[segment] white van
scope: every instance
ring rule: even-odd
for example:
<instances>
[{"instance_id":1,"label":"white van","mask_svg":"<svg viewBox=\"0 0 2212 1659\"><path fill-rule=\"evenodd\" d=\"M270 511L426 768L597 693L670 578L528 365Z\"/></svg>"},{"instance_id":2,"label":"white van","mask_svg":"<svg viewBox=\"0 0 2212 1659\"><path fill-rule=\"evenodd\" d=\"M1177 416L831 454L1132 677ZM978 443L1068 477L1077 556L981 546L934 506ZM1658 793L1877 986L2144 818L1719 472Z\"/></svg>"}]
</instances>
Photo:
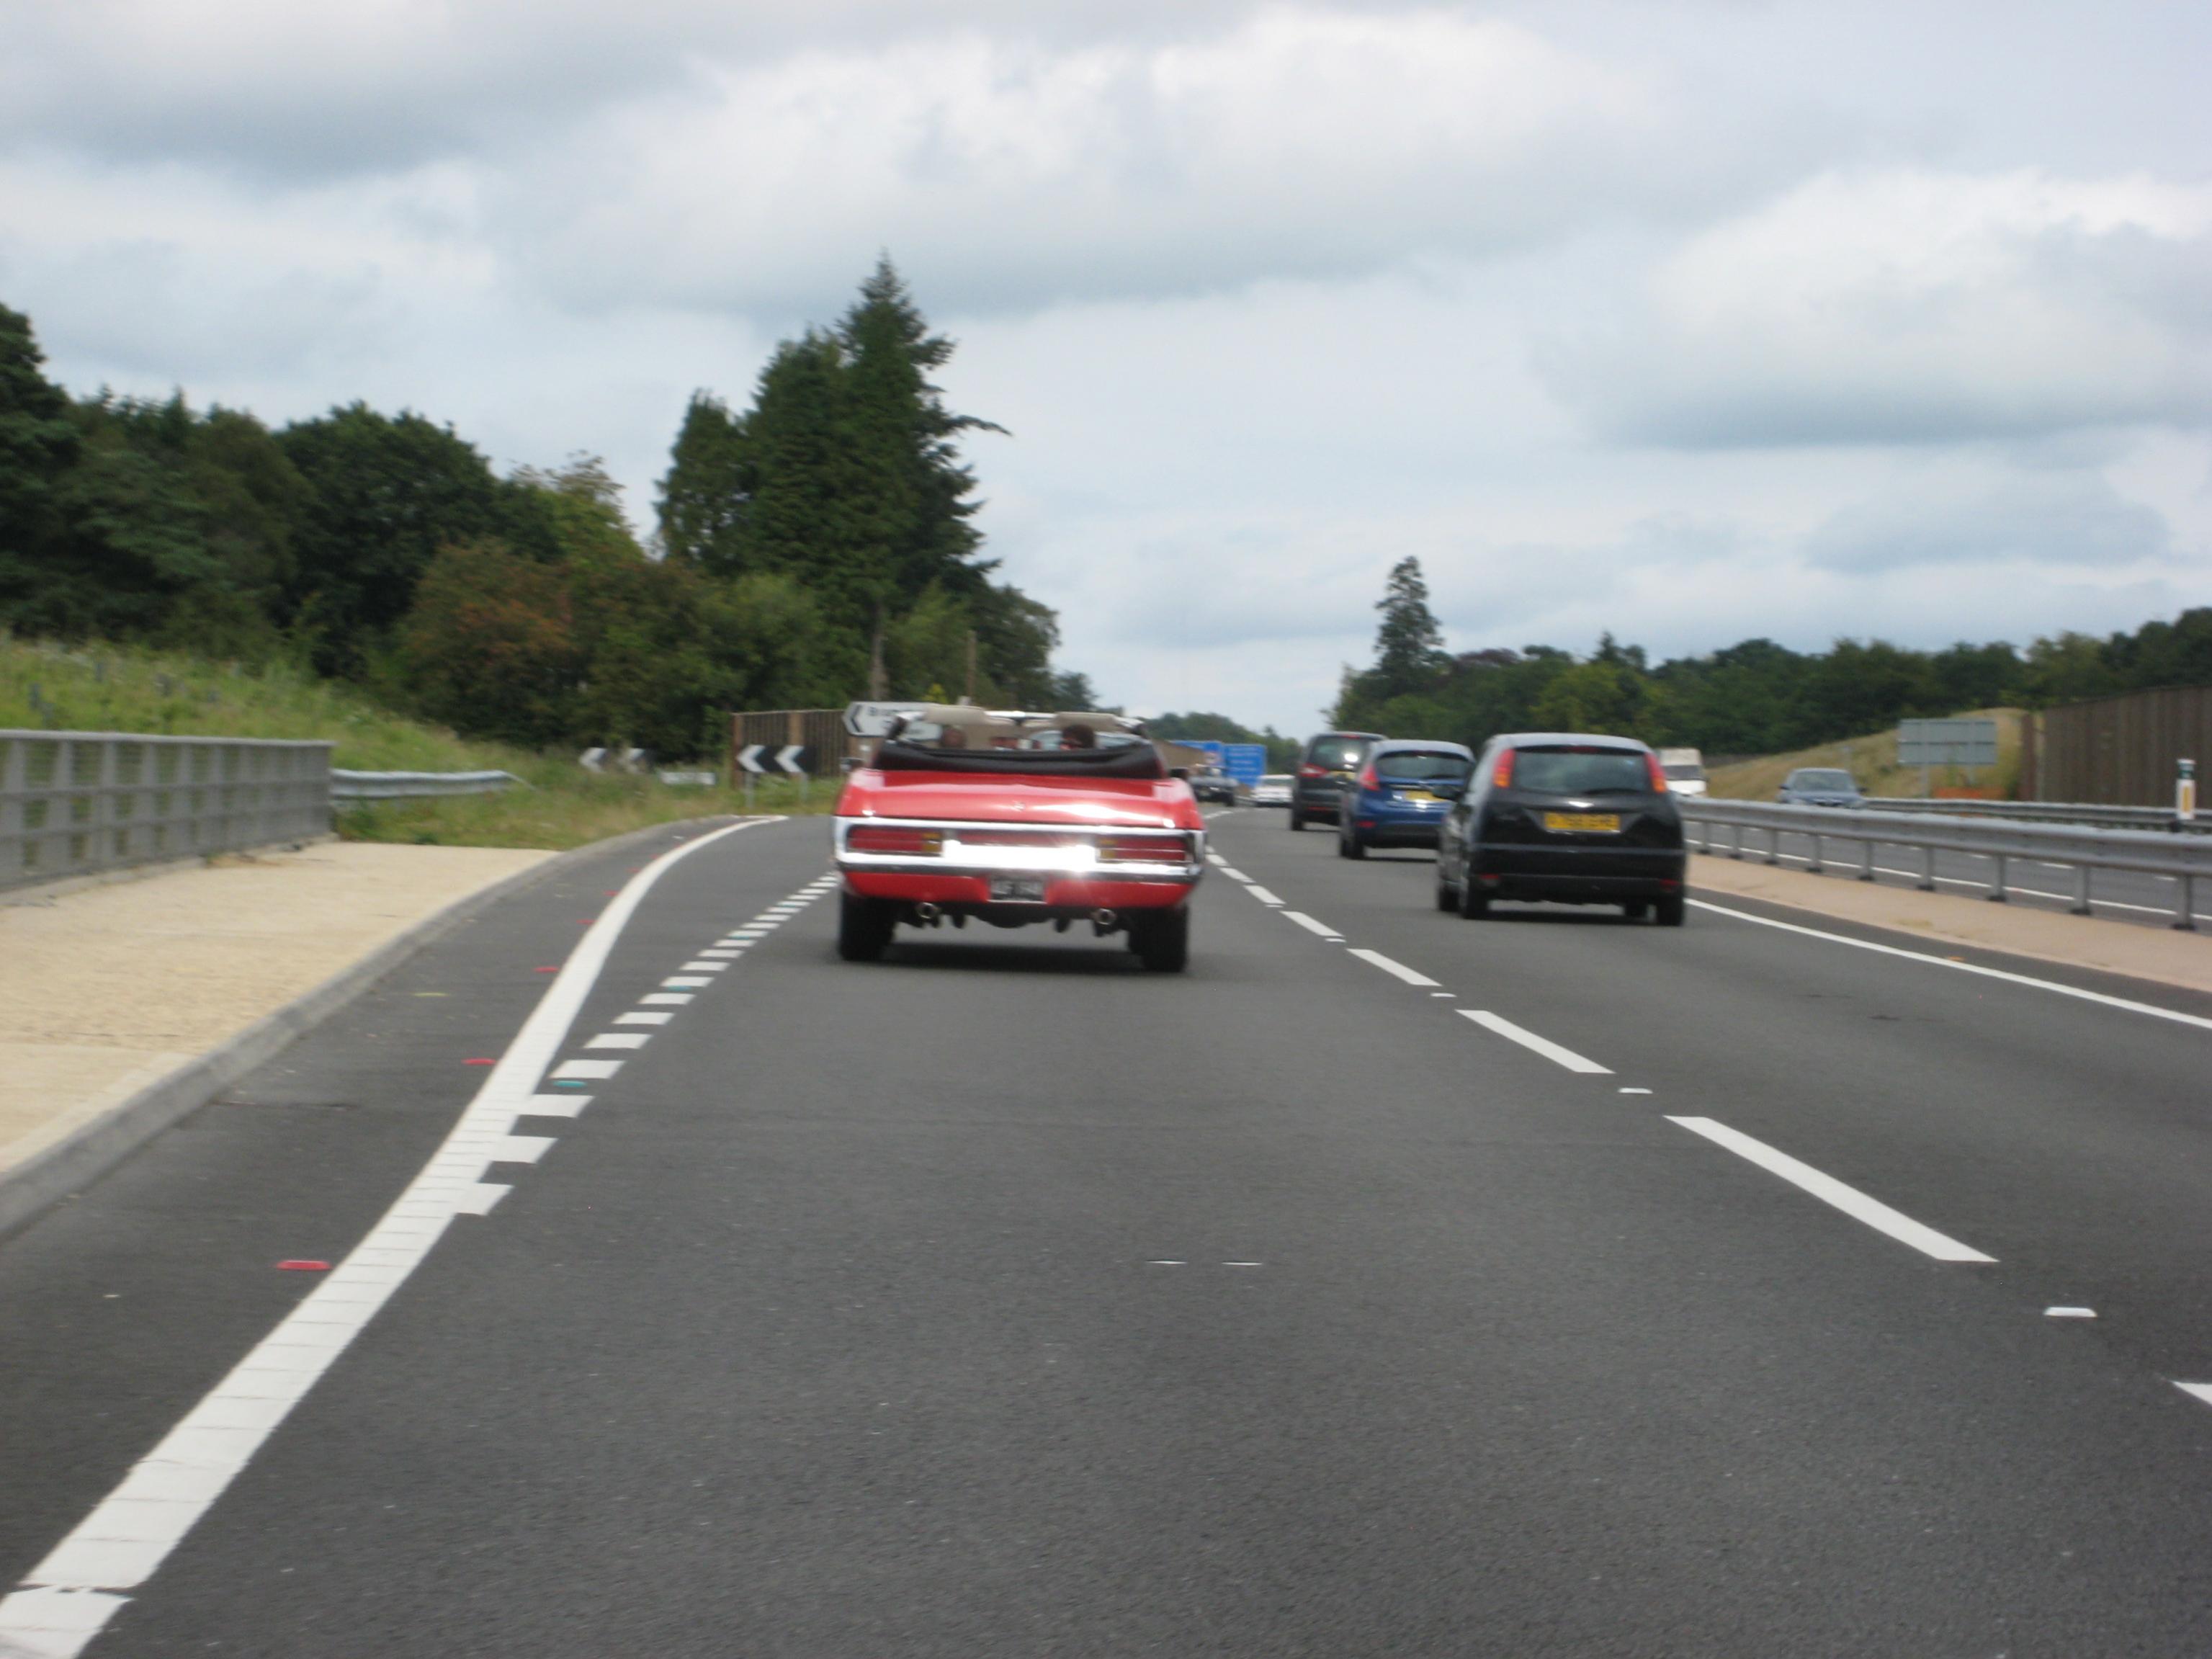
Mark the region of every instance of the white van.
<instances>
[{"instance_id":1,"label":"white van","mask_svg":"<svg viewBox=\"0 0 2212 1659\"><path fill-rule=\"evenodd\" d=\"M1700 796L1707 793L1708 785L1700 750L1694 748L1662 748L1658 750L1659 763L1673 793L1687 796Z\"/></svg>"}]
</instances>

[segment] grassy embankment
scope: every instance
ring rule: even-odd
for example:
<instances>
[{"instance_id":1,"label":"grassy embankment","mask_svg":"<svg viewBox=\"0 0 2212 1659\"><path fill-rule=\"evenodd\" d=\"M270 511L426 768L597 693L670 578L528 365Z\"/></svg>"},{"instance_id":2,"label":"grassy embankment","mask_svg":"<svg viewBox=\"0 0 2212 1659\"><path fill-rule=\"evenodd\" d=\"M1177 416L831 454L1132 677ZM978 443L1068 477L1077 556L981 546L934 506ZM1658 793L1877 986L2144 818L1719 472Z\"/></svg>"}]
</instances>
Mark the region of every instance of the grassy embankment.
<instances>
[{"instance_id":1,"label":"grassy embankment","mask_svg":"<svg viewBox=\"0 0 2212 1659\"><path fill-rule=\"evenodd\" d=\"M1923 793L1923 769L1899 766L1895 728L1882 732L1785 754L1759 757L1711 769L1708 779L1714 797L1771 801L1785 775L1799 767L1837 767L1850 770L1867 795L1917 796ZM1998 763L1995 769L1978 769L1972 784L1992 788L1997 798L2010 799L2016 793L2021 768L2021 711L2012 708L1968 711L1961 718L1994 718L1998 723ZM1931 781L1938 787L1969 783L1963 769L1936 768Z\"/></svg>"},{"instance_id":2,"label":"grassy embankment","mask_svg":"<svg viewBox=\"0 0 2212 1659\"><path fill-rule=\"evenodd\" d=\"M347 840L565 849L651 823L745 811L742 790L671 787L649 778L593 776L569 754L551 755L459 738L447 730L391 713L349 687L280 665L246 667L101 644L70 648L0 636L0 727L331 740L336 767L363 770L506 770L526 781L497 794L377 804L342 812L337 828ZM816 780L802 809L794 782L765 782L756 793L756 811L827 811L836 786Z\"/></svg>"}]
</instances>

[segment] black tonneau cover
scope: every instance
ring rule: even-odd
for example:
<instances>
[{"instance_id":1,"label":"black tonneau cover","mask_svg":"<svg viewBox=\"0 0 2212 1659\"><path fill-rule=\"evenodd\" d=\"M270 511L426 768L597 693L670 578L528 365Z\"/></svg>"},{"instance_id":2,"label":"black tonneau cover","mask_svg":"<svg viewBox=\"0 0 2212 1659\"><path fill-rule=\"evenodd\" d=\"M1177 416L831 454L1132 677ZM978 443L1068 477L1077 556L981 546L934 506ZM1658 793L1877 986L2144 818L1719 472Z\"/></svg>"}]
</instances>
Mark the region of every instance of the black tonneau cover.
<instances>
[{"instance_id":1,"label":"black tonneau cover","mask_svg":"<svg viewBox=\"0 0 2212 1659\"><path fill-rule=\"evenodd\" d=\"M894 771L1157 781L1167 776L1157 749L1147 741L1098 750L938 749L886 739L879 745L872 764L879 770Z\"/></svg>"}]
</instances>

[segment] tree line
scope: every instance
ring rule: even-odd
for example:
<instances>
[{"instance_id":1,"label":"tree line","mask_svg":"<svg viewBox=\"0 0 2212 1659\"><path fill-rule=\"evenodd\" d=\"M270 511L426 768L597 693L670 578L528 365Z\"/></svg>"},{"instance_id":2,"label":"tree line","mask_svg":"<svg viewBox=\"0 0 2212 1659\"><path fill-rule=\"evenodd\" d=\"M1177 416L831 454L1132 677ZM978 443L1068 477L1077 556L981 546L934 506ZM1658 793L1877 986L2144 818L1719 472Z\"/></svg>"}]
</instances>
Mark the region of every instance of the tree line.
<instances>
[{"instance_id":1,"label":"tree line","mask_svg":"<svg viewBox=\"0 0 2212 1659\"><path fill-rule=\"evenodd\" d=\"M1055 672L1056 614L995 576L975 526L975 478L957 448L963 435L998 428L948 410L929 375L951 357L886 258L838 323L779 345L740 410L704 391L691 398L658 494L651 544L641 543L623 512L618 488L594 457L506 476L449 426L356 403L273 429L246 411L100 393L76 398L49 380L29 319L0 306L0 625L23 635L134 642L242 661L294 659L464 732L526 744L633 744L674 757L717 750L730 708L838 705L860 696L977 697L997 705L1085 707L1095 700L1085 677Z\"/></svg>"},{"instance_id":2,"label":"tree line","mask_svg":"<svg viewBox=\"0 0 2212 1659\"><path fill-rule=\"evenodd\" d=\"M2068 631L2018 647L2004 641L1921 652L1884 641L1838 639L1826 652L1802 653L1755 638L1705 654L1650 663L1644 649L1605 635L1587 657L1544 644L1452 653L1432 612L1419 560L1407 557L1392 569L1381 600L1375 659L1364 670L1346 669L1329 720L1340 727L1480 744L1498 732L1533 730L1602 732L1637 737L1655 744L1695 746L1711 755L1775 754L1874 732L1906 718L1938 717L1985 707L2036 707L2155 686L2212 684L2212 608L2198 608L2102 639Z\"/></svg>"}]
</instances>

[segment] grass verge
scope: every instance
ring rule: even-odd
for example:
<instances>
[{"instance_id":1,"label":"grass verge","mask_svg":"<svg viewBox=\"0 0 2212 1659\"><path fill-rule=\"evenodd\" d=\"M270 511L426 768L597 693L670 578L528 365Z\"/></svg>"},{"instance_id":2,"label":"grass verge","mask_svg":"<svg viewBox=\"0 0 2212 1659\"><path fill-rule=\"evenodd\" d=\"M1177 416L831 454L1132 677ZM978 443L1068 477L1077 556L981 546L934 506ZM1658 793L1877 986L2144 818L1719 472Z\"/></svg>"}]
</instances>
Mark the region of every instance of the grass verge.
<instances>
[{"instance_id":1,"label":"grass verge","mask_svg":"<svg viewBox=\"0 0 2212 1659\"><path fill-rule=\"evenodd\" d=\"M826 814L835 800L838 787L833 781L812 781L803 801L794 781L767 781L758 786L750 809L742 788L669 787L651 778L593 777L570 765L571 776L532 788L513 787L495 794L366 804L340 812L336 826L343 839L388 842L564 850L660 823L749 811L785 814Z\"/></svg>"},{"instance_id":2,"label":"grass verge","mask_svg":"<svg viewBox=\"0 0 2212 1659\"><path fill-rule=\"evenodd\" d=\"M1923 791L1923 769L1897 764L1897 732L1893 729L1786 754L1758 757L1711 770L1709 789L1716 798L1771 801L1786 774L1799 767L1835 767L1850 771L1865 794L1891 797L1918 797ZM1968 711L1959 718L1990 718L1997 720L1998 763L1995 769L1978 769L1972 783L1990 788L1999 799L2016 795L2021 768L2021 711L2011 708ZM1969 783L1963 768L1936 768L1930 781L1938 787Z\"/></svg>"}]
</instances>

